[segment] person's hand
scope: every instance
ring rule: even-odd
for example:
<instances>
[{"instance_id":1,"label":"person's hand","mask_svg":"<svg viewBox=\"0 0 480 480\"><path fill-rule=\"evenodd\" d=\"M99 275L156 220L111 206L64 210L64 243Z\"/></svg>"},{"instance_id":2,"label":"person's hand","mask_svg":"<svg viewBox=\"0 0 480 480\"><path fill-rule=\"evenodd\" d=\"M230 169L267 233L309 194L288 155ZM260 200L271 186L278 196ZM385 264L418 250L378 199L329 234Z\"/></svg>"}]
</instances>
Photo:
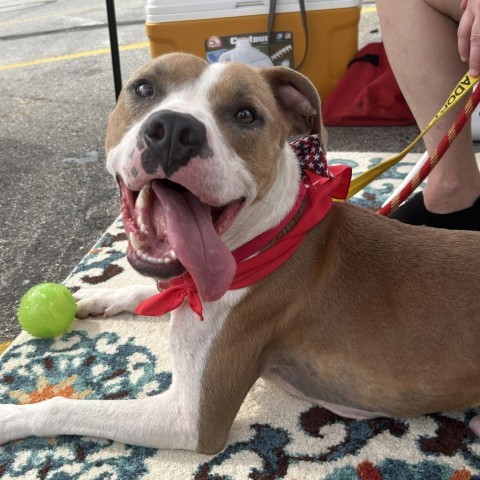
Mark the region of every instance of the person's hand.
<instances>
[{"instance_id":1,"label":"person's hand","mask_svg":"<svg viewBox=\"0 0 480 480\"><path fill-rule=\"evenodd\" d=\"M469 62L469 74L475 77L480 76L480 0L462 0L461 5L463 12L458 29L458 48L460 56L464 62Z\"/></svg>"}]
</instances>

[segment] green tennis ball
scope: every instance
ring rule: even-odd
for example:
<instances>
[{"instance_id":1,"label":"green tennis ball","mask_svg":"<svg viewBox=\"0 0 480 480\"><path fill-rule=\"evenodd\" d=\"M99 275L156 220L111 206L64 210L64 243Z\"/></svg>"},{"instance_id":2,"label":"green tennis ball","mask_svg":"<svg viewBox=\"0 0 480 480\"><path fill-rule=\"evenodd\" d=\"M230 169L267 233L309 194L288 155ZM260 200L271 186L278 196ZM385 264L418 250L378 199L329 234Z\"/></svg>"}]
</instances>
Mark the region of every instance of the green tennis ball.
<instances>
[{"instance_id":1,"label":"green tennis ball","mask_svg":"<svg viewBox=\"0 0 480 480\"><path fill-rule=\"evenodd\" d=\"M71 293L68 288L61 284L49 283L42 283L33 287L24 294L20 302L17 314L21 327L31 335L42 338L51 338L59 335L67 331L74 320L77 309L76 303Z\"/></svg>"}]
</instances>

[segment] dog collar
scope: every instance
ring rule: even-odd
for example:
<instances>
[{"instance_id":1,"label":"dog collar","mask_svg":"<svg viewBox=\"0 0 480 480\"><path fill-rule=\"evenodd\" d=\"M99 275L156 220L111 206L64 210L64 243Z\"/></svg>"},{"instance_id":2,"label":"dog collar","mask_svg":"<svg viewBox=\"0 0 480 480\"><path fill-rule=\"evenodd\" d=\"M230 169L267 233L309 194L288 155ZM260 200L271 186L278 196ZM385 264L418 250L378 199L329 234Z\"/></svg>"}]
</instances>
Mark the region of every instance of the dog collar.
<instances>
[{"instance_id":1,"label":"dog collar","mask_svg":"<svg viewBox=\"0 0 480 480\"><path fill-rule=\"evenodd\" d=\"M329 168L318 135L309 135L289 144L297 156L302 172L299 193L294 206L287 216L275 227L265 232L238 248L232 253L237 263L236 273L229 290L241 289L260 281L277 269L290 258L300 245L306 234L323 220L330 209L334 199L346 199L351 177L351 168L347 166L334 166ZM196 286L191 276L188 273L172 281L172 286L151 297L143 302L135 309L135 313L148 316L159 316L178 308L187 299L191 310L203 320L203 310ZM307 198L307 204L301 216L293 228L267 249L263 250L286 226L297 212L305 197Z\"/></svg>"}]
</instances>

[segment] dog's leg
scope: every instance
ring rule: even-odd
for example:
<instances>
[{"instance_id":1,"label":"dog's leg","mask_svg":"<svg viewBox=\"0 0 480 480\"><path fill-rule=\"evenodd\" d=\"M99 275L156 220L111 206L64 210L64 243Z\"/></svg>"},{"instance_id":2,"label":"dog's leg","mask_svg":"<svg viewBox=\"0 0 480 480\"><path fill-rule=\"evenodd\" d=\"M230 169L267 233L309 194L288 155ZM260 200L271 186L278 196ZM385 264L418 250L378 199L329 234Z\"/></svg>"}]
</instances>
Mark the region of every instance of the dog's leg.
<instances>
[{"instance_id":1,"label":"dog's leg","mask_svg":"<svg viewBox=\"0 0 480 480\"><path fill-rule=\"evenodd\" d=\"M141 302L154 295L159 292L154 285L148 286L135 285L119 288L87 288L78 290L73 296L77 302L77 318L84 318L89 315L96 316L102 315L106 317L110 317L122 312L134 312L135 309Z\"/></svg>"},{"instance_id":2,"label":"dog's leg","mask_svg":"<svg viewBox=\"0 0 480 480\"><path fill-rule=\"evenodd\" d=\"M237 411L250 387L257 378L258 358L250 349L251 341L239 342L237 333L225 334L222 329L224 319L207 318L202 322L184 306L172 316L170 337L173 377L172 384L169 390L159 395L137 400L75 400L60 397L30 405L0 405L0 444L29 436L83 435L106 438L129 444L149 447L197 450L203 453L214 453L223 446ZM222 348L217 348L220 340Z\"/></svg>"},{"instance_id":3,"label":"dog's leg","mask_svg":"<svg viewBox=\"0 0 480 480\"><path fill-rule=\"evenodd\" d=\"M144 399L115 401L93 400L75 400L59 397L31 405L0 405L0 444L30 436L49 437L60 435L81 435L105 438L129 444L160 448L196 449L198 435L196 432L195 415L193 411L189 411L188 405L183 405L177 392L169 390L163 394Z\"/></svg>"}]
</instances>

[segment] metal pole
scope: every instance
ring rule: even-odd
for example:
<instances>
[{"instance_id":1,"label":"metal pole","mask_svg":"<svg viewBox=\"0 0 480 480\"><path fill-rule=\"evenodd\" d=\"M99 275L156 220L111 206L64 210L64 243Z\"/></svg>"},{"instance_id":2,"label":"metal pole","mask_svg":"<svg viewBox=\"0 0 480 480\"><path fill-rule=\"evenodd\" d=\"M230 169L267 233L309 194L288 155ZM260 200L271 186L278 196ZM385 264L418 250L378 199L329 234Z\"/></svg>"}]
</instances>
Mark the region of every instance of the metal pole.
<instances>
[{"instance_id":1,"label":"metal pole","mask_svg":"<svg viewBox=\"0 0 480 480\"><path fill-rule=\"evenodd\" d=\"M119 51L117 32L117 26L116 22L114 0L106 0L109 33L110 39L111 53L112 63L115 91L116 100L118 100L122 86L121 71Z\"/></svg>"}]
</instances>

